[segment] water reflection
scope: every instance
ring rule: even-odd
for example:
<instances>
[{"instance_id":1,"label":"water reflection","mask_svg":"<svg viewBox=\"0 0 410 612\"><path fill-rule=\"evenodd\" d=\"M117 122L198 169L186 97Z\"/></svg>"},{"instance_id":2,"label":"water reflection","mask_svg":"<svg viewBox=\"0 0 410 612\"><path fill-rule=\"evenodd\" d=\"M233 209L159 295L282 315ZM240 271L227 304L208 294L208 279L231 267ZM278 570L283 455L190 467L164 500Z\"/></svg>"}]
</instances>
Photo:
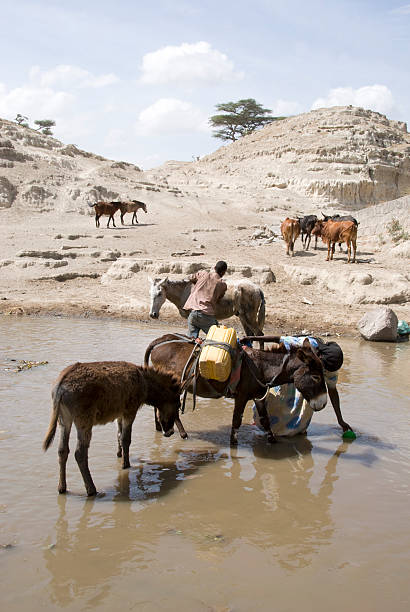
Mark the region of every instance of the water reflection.
<instances>
[{"instance_id":1,"label":"water reflection","mask_svg":"<svg viewBox=\"0 0 410 612\"><path fill-rule=\"evenodd\" d=\"M90 501L85 496L75 460L71 458L72 477L79 495L56 495L57 450L42 456L40 447L50 416L49 392L52 380L64 366L77 360L122 359L140 362L149 341L162 333L160 329L142 329L130 323L34 319L0 321L3 343L3 368L11 358L50 361L48 366L17 374L1 370L2 412L0 469L6 486L7 512L2 514L5 533L11 533L18 544L3 563L4 580L9 588L8 609L13 612L24 608L113 609L125 601L129 608L195 610L226 609L250 610L254 600L264 609L271 607L272 598L280 590L279 608L293 588L303 594L308 577L316 576L308 585L317 610L326 610L337 580L340 595L348 592L362 607L376 609L367 594L372 592L378 606L404 610L402 595L406 587L402 560L409 546L405 499L409 489L410 444L408 435L410 378L408 344L384 345L340 339L346 358L339 380L343 414L359 434L355 442L343 442L331 408L316 415L306 435L271 446L246 422L241 426L239 447L231 450L228 445L233 401L200 400L197 412L184 415L190 438L183 442L176 437L166 441L153 433L152 410L142 411L134 434L136 465L124 472L114 458L114 435L108 427L96 432L91 454L97 482L108 484L104 496ZM350 565L328 574L336 557L355 559L357 571ZM390 587L383 596L381 582L373 577L387 576ZM16 439L20 443L17 456L14 450ZM34 513L29 499L36 499ZM334 581L322 581L324 574Z\"/></svg>"}]
</instances>

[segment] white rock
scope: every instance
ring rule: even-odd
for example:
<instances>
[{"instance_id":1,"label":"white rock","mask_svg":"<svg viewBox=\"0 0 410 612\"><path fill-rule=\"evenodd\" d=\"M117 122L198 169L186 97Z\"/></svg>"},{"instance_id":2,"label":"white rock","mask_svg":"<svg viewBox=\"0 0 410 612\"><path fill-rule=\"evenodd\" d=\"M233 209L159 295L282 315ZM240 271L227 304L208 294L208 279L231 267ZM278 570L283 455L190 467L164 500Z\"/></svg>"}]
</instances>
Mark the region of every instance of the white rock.
<instances>
[{"instance_id":1,"label":"white rock","mask_svg":"<svg viewBox=\"0 0 410 612\"><path fill-rule=\"evenodd\" d=\"M397 331L398 319L395 313L389 307L380 307L366 313L358 323L358 329L360 333L366 340L375 341L396 341L397 337Z\"/></svg>"}]
</instances>

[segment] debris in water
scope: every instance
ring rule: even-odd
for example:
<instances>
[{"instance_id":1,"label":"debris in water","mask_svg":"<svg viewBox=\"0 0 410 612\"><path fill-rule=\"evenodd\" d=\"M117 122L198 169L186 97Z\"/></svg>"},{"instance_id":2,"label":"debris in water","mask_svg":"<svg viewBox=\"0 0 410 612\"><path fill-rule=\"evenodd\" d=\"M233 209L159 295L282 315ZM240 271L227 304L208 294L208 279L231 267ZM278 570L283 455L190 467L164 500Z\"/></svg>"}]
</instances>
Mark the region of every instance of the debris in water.
<instances>
[{"instance_id":1,"label":"debris in water","mask_svg":"<svg viewBox=\"0 0 410 612\"><path fill-rule=\"evenodd\" d=\"M9 371L18 372L42 365L48 364L48 361L35 361L19 360L16 368L10 368L6 367L4 371ZM13 359L12 359L9 361L17 361Z\"/></svg>"}]
</instances>

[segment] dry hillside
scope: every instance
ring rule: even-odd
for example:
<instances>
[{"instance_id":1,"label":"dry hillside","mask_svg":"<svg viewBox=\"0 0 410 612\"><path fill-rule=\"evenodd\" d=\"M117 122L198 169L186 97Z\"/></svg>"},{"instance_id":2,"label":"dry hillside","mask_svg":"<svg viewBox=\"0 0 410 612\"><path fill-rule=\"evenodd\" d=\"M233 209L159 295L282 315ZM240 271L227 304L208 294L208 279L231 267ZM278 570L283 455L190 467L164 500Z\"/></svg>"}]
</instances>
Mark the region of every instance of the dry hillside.
<instances>
[{"instance_id":1,"label":"dry hillside","mask_svg":"<svg viewBox=\"0 0 410 612\"><path fill-rule=\"evenodd\" d=\"M370 111L349 107L314 111L277 122L196 162L171 162L147 172L125 162L108 160L9 121L0 120L0 312L95 314L149 319L149 276L169 275L178 278L199 267L212 265L218 258L228 259L232 277L246 277L262 285L267 301L267 328L281 330L352 331L361 313L376 303L392 304L400 318L410 319L409 244L410 138L405 125ZM354 209L359 222L358 264L347 266L345 255L337 253L333 263L326 262L323 247L304 253L298 240L294 259L287 258L279 234L280 220L287 216L333 211L342 213ZM116 215L117 228L107 229L105 217L97 230L89 204L99 199L139 199L147 203L149 214L139 213L139 226L131 226L131 215L126 215L124 227ZM161 312L161 319L181 323L177 310L167 303Z\"/></svg>"}]
</instances>

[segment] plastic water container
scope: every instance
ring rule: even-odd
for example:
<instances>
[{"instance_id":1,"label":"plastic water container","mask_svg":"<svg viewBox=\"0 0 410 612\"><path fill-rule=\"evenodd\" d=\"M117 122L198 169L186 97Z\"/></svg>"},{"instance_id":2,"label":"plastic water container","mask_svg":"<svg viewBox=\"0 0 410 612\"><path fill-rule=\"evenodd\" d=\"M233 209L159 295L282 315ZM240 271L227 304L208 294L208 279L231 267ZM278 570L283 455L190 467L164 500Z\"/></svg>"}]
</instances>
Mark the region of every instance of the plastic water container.
<instances>
[{"instance_id":1,"label":"plastic water container","mask_svg":"<svg viewBox=\"0 0 410 612\"><path fill-rule=\"evenodd\" d=\"M214 346L206 346L202 349L199 361L199 369L201 376L207 379L217 380L222 382L227 380L230 375L232 366L231 357L227 349ZM207 334L206 340L211 340L215 342L223 342L228 344L235 349L237 342L237 338L235 329L224 326L220 326L212 325Z\"/></svg>"}]
</instances>

